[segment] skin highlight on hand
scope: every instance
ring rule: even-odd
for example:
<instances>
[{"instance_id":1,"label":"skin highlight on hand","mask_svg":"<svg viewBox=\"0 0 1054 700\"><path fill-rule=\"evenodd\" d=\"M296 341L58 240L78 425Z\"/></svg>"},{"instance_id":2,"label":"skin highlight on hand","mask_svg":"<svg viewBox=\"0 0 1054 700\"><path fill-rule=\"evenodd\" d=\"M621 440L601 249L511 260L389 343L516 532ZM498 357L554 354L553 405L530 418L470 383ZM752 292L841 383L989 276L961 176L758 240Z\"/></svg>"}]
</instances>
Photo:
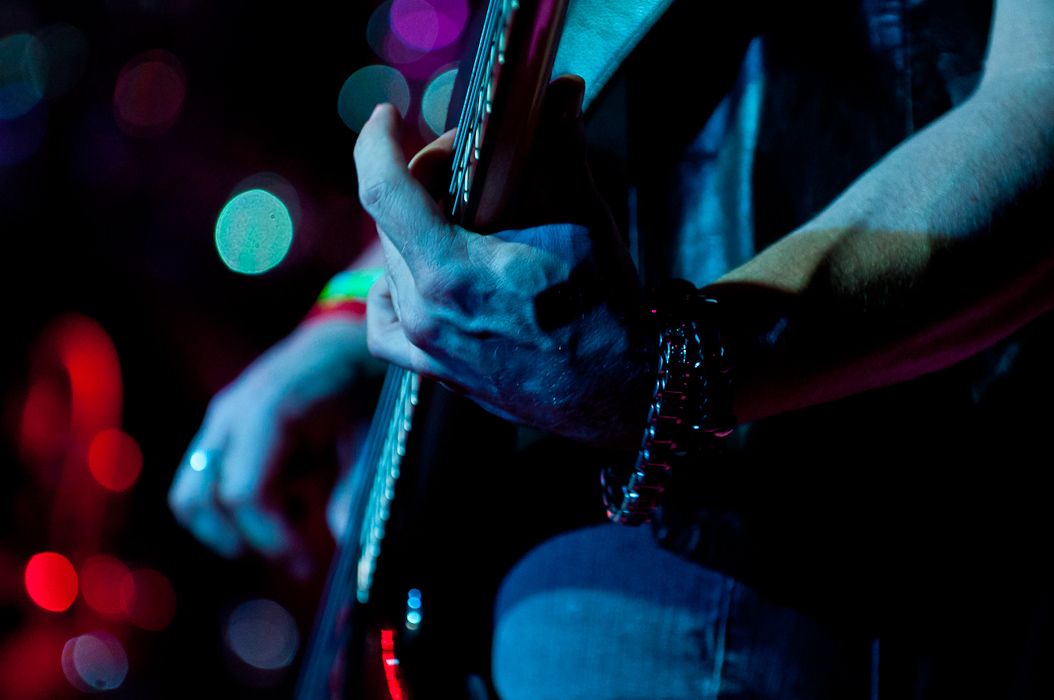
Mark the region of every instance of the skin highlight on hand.
<instances>
[{"instance_id":1,"label":"skin highlight on hand","mask_svg":"<svg viewBox=\"0 0 1054 700\"><path fill-rule=\"evenodd\" d=\"M258 359L233 382L214 397L199 430L182 461L169 492L169 505L177 521L216 554L230 559L251 550L284 565L294 577L302 578L310 574L314 566L305 543L288 515L280 483L298 443L306 438L305 428L328 435L314 440L332 445L335 433L348 414L339 405L370 404L374 397L368 393L357 402L344 396L378 370L365 349L365 330L359 322L336 317L308 322ZM195 469L204 456L204 469Z\"/></svg>"},{"instance_id":2,"label":"skin highlight on hand","mask_svg":"<svg viewBox=\"0 0 1054 700\"><path fill-rule=\"evenodd\" d=\"M585 160L580 113L582 81L566 79L554 83L539 131L538 153L549 157L544 167L529 164L523 190L534 198L533 218L524 229L485 237L449 223L430 192L437 183L417 181L398 146L399 119L393 108L381 105L362 129L355 151L362 205L377 223L386 258L386 276L373 287L368 300L367 326L369 349L378 357L458 387L494 413L588 442L635 447L647 395L647 343L643 338L643 297L638 278L604 203L597 196ZM596 281L595 303L560 327L541 327L535 315L536 300L547 290L569 283L575 270L590 270L584 277ZM448 134L414 161L420 176L432 179L441 168L431 166L449 151Z\"/></svg>"}]
</instances>

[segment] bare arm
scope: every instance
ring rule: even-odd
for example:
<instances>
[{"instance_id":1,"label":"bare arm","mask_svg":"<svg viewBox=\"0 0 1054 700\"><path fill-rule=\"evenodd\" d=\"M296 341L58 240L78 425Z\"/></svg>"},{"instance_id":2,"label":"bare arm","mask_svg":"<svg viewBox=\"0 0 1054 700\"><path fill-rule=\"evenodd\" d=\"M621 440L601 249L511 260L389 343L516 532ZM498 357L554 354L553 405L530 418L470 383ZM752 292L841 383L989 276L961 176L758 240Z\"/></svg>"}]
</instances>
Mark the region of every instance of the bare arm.
<instances>
[{"instance_id":1,"label":"bare arm","mask_svg":"<svg viewBox=\"0 0 1054 700\"><path fill-rule=\"evenodd\" d=\"M812 221L713 284L706 291L723 300L741 337L736 412L744 422L900 381L950 365L1003 337L1054 305L1054 243L1050 231L1051 208L1034 193L1048 185L1054 161L1054 3L1050 0L999 0L984 73L975 95L888 154Z\"/></svg>"},{"instance_id":2,"label":"bare arm","mask_svg":"<svg viewBox=\"0 0 1054 700\"><path fill-rule=\"evenodd\" d=\"M1054 0L999 0L982 84L968 101L901 145L864 175L816 219L707 288L722 303L737 365L735 414L745 422L901 381L954 363L1024 324L1054 304L1054 248L1049 235L1023 218L1036 203L1035 191L1049 180L1054 155ZM639 444L644 405L653 387L649 341L634 274L612 225L592 216L580 220L584 227L561 223L487 238L449 224L420 182L411 177L398 143L398 120L392 107L381 107L363 128L355 152L362 204L378 224L387 259L387 276L371 290L368 336L373 354L458 387L495 412L587 442L632 447ZM539 296L553 289L581 290L572 273L589 273L589 291L560 323L541 323L534 312ZM552 172L577 173L562 190L590 203L597 196L574 148L553 149ZM577 128L562 109L566 129L553 131L566 140Z\"/></svg>"}]
</instances>

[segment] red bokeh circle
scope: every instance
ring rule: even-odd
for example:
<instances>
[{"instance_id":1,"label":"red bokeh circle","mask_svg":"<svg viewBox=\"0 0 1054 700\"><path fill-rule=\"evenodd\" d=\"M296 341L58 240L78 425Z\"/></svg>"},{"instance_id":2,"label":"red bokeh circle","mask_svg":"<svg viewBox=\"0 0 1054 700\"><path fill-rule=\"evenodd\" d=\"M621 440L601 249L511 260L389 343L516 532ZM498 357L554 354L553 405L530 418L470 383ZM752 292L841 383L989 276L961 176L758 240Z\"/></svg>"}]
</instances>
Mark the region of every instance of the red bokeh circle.
<instances>
[{"instance_id":1,"label":"red bokeh circle","mask_svg":"<svg viewBox=\"0 0 1054 700\"><path fill-rule=\"evenodd\" d=\"M119 559L105 555L97 555L88 558L81 568L80 585L84 600L97 611L109 615L124 615L124 600L121 594L125 579L129 574L129 568Z\"/></svg>"},{"instance_id":2,"label":"red bokeh circle","mask_svg":"<svg viewBox=\"0 0 1054 700\"><path fill-rule=\"evenodd\" d=\"M131 136L142 137L157 136L169 130L177 121L183 106L186 90L185 74L179 60L169 52L157 50L140 54L124 66L117 79L114 95L114 113L120 129Z\"/></svg>"},{"instance_id":3,"label":"red bokeh circle","mask_svg":"<svg viewBox=\"0 0 1054 700\"><path fill-rule=\"evenodd\" d=\"M33 556L26 567L25 582L28 594L35 603L46 610L60 612L69 608L75 600L78 589L78 580L73 565L63 556L53 552L44 552Z\"/></svg>"},{"instance_id":4,"label":"red bokeh circle","mask_svg":"<svg viewBox=\"0 0 1054 700\"><path fill-rule=\"evenodd\" d=\"M120 595L124 611L130 622L143 629L157 631L165 629L172 621L176 607L176 594L170 581L160 572L149 569L140 569L130 573L123 578L120 589Z\"/></svg>"},{"instance_id":5,"label":"red bokeh circle","mask_svg":"<svg viewBox=\"0 0 1054 700\"><path fill-rule=\"evenodd\" d=\"M130 487L137 480L142 468L142 453L136 441L125 432L115 429L100 431L91 442L88 455L88 464L94 478L106 488L116 491L122 491Z\"/></svg>"}]
</instances>

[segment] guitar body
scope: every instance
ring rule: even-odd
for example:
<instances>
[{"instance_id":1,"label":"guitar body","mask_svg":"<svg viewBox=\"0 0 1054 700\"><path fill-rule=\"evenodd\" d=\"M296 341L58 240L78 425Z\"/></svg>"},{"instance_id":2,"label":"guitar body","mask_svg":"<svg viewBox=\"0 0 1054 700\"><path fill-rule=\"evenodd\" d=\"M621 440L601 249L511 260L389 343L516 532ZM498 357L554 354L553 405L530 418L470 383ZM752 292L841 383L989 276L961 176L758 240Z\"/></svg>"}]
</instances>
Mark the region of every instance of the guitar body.
<instances>
[{"instance_id":1,"label":"guitar body","mask_svg":"<svg viewBox=\"0 0 1054 700\"><path fill-rule=\"evenodd\" d=\"M511 472L515 428L483 411L472 402L401 368L391 368L361 457L355 468L356 485L348 531L331 568L324 597L301 669L296 695L297 700L336 700L343 697L393 700L433 698L483 700L489 693L492 604L500 580L521 552L523 513L509 510L512 485L523 480ZM517 180L526 163L562 27L567 0L489 0L470 74L460 75L454 96L463 95L451 183L446 203L451 219L470 230L487 233L501 226L515 197Z\"/></svg>"},{"instance_id":2,"label":"guitar body","mask_svg":"<svg viewBox=\"0 0 1054 700\"><path fill-rule=\"evenodd\" d=\"M465 697L468 676L489 679L492 605L497 586L515 557L504 546L508 537L501 495L508 479L501 467L511 459L515 428L433 382L424 382L421 387L418 418L411 433L404 468L392 510L371 598L373 630L391 629L395 632L397 656L407 684L416 699ZM409 608L410 591L420 591L420 608ZM381 667L367 655L366 660L376 671ZM415 625L410 622L415 611L422 617ZM383 693L367 697L388 698Z\"/></svg>"}]
</instances>

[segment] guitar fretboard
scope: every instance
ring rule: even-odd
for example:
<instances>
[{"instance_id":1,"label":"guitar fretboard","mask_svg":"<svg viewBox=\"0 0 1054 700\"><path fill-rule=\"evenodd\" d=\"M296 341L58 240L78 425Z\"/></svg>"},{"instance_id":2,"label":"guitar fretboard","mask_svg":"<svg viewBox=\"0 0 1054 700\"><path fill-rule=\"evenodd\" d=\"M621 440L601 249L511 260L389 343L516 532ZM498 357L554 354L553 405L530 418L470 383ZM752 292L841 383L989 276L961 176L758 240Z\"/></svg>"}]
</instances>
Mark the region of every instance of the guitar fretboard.
<instances>
[{"instance_id":1,"label":"guitar fretboard","mask_svg":"<svg viewBox=\"0 0 1054 700\"><path fill-rule=\"evenodd\" d=\"M495 90L502 67L505 63L505 55L516 12L519 8L519 0L492 0L489 6L481 41L477 51L460 118L456 139L452 180L449 188L450 200L450 215L456 221L463 219L471 201L471 194L477 165L480 161L482 144L493 105Z\"/></svg>"}]
</instances>

